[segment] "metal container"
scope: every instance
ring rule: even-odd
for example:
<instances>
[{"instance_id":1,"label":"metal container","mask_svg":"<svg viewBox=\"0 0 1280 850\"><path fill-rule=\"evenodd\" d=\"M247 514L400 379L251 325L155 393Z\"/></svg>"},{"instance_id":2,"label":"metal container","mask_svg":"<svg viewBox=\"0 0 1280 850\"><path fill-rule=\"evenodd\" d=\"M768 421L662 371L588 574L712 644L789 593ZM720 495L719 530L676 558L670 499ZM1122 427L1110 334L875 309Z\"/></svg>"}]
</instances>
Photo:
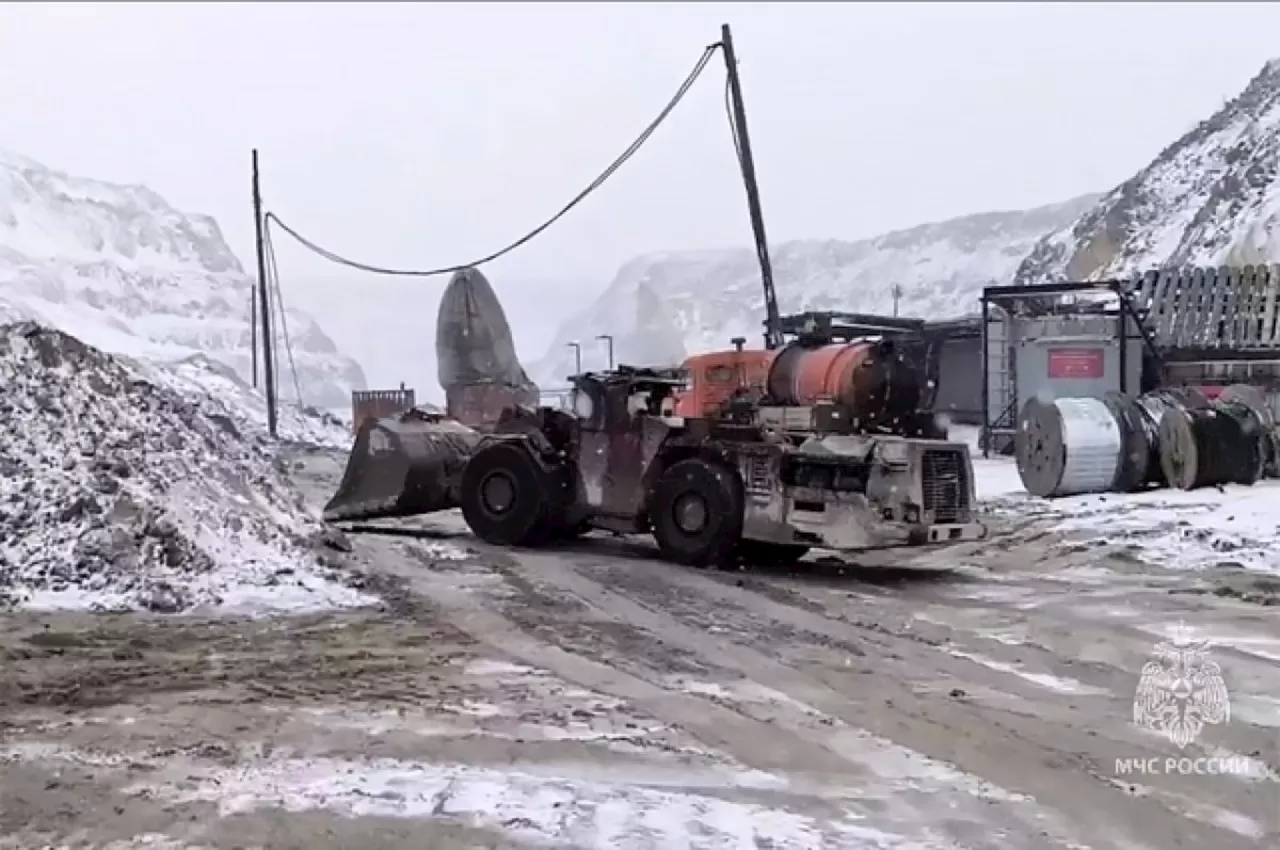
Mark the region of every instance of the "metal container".
<instances>
[{"instance_id":1,"label":"metal container","mask_svg":"<svg viewBox=\"0 0 1280 850\"><path fill-rule=\"evenodd\" d=\"M769 394L777 402L784 405L811 406L822 401L833 402L843 408L852 419L868 425L881 422L889 422L913 415L921 403L924 380L922 373L906 358L892 340L861 340L815 347L793 342L779 351L770 368L767 383Z\"/></svg>"}]
</instances>

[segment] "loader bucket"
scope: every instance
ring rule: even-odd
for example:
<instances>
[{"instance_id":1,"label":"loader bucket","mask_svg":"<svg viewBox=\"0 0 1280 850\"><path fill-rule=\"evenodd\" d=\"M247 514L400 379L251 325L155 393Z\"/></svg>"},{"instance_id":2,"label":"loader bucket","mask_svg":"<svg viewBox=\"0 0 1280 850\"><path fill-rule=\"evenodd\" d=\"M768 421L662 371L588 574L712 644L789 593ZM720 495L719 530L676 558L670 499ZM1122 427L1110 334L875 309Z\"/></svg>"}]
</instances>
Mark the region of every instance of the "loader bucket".
<instances>
[{"instance_id":1,"label":"loader bucket","mask_svg":"<svg viewBox=\"0 0 1280 850\"><path fill-rule=\"evenodd\" d=\"M338 491L323 509L323 518L330 522L365 519L413 516L457 507L461 472L482 437L479 433L454 421L415 410L411 410L400 416L366 420L360 427Z\"/></svg>"}]
</instances>

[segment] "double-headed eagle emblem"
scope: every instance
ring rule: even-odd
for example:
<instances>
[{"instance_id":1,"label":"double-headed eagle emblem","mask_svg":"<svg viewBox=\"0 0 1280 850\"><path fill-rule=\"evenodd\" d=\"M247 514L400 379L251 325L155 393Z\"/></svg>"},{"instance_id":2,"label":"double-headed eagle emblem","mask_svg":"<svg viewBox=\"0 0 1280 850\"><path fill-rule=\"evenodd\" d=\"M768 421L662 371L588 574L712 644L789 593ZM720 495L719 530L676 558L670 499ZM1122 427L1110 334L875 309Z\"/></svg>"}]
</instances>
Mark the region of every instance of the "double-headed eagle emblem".
<instances>
[{"instance_id":1,"label":"double-headed eagle emblem","mask_svg":"<svg viewBox=\"0 0 1280 850\"><path fill-rule=\"evenodd\" d=\"M1179 749L1184 748L1198 737L1206 724L1215 725L1228 721L1230 713L1229 698L1220 666L1208 656L1208 641L1192 641L1183 628L1171 641L1158 644L1153 651L1153 658L1143 666L1134 701L1134 722L1140 727L1165 734Z\"/></svg>"}]
</instances>

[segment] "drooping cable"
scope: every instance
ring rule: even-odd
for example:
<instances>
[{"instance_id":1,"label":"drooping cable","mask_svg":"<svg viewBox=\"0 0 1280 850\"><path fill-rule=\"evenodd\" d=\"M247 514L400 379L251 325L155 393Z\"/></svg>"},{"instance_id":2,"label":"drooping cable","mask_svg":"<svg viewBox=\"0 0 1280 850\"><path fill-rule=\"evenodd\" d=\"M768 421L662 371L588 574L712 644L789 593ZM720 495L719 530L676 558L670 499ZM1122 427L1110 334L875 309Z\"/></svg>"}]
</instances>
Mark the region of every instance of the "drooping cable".
<instances>
[{"instance_id":1,"label":"drooping cable","mask_svg":"<svg viewBox=\"0 0 1280 850\"><path fill-rule=\"evenodd\" d=\"M264 222L263 243L266 256L269 282L274 292L279 318L279 327L285 343L286 352L299 408L303 407L304 403L287 324L286 309L283 299L279 278L276 257L270 234L270 220ZM279 362L278 356L275 360L278 374Z\"/></svg>"},{"instance_id":2,"label":"drooping cable","mask_svg":"<svg viewBox=\"0 0 1280 850\"><path fill-rule=\"evenodd\" d=\"M448 274L470 267L476 267L502 257L534 239L572 210L603 184L626 163L644 145L690 90L720 47L718 43L707 47L692 70L657 116L626 149L584 189L547 220L515 241L492 253L467 263L423 270L393 269L354 261L322 247L304 237L271 212L266 215L267 223L274 222L302 245L318 255L335 263L374 274L425 277Z\"/></svg>"}]
</instances>

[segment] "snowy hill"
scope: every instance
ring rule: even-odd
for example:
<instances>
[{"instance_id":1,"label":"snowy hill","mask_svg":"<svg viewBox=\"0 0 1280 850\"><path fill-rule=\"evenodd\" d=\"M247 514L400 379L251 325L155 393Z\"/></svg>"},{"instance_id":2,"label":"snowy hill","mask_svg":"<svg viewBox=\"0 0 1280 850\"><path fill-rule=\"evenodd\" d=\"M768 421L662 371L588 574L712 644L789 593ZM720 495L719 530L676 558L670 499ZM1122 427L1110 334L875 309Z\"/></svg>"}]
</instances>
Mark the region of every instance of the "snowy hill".
<instances>
[{"instance_id":1,"label":"snowy hill","mask_svg":"<svg viewBox=\"0 0 1280 850\"><path fill-rule=\"evenodd\" d=\"M1241 94L1170 146L1139 173L1104 196L1081 220L1043 238L1016 272L1019 283L1039 283L1055 280L1123 277L1158 266L1262 264L1280 262L1280 183L1276 182L1280 158L1280 60L1270 61Z\"/></svg>"},{"instance_id":2,"label":"snowy hill","mask_svg":"<svg viewBox=\"0 0 1280 850\"><path fill-rule=\"evenodd\" d=\"M251 376L249 309L252 281L231 251L212 217L182 213L146 187L120 185L66 175L25 157L0 150L0 321L36 320L64 330L87 343L108 351L166 363L203 353L232 368L247 381ZM342 354L310 316L290 308L286 316L305 404L321 407L349 405L349 389L364 387L364 376L357 362ZM295 394L281 342L281 398L291 400Z\"/></svg>"},{"instance_id":3,"label":"snowy hill","mask_svg":"<svg viewBox=\"0 0 1280 850\"><path fill-rule=\"evenodd\" d=\"M894 283L902 285L900 315L945 318L976 312L982 286L1011 280L1021 261L1042 236L1069 225L1097 202L1099 196L1091 195L1031 210L977 214L889 233L861 241L790 241L771 248L779 305L784 314L809 309L838 309L892 315ZM607 356L603 343L593 340L597 334L613 334L617 362L655 364L680 361L687 353L727 347L731 338L740 335L757 345L762 333L763 307L759 267L751 248L644 255L625 264L605 292L587 309L561 325L546 355L531 370L542 386L561 386L574 367L574 353L566 344L576 340L583 345L583 368L601 368Z\"/></svg>"}]
</instances>

